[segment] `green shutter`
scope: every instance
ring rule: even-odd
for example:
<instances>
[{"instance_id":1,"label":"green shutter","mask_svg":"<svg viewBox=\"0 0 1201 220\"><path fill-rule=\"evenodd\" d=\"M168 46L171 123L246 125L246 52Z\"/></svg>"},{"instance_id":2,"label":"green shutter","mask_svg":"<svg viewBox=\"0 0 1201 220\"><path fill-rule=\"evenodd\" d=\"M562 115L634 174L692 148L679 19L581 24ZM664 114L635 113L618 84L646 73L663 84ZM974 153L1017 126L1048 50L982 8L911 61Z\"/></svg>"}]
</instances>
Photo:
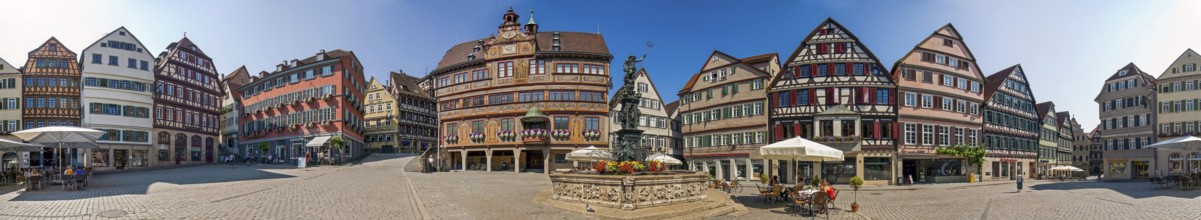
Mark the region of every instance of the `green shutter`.
<instances>
[{"instance_id":1,"label":"green shutter","mask_svg":"<svg viewBox=\"0 0 1201 220\"><path fill-rule=\"evenodd\" d=\"M732 89L732 93L735 94L739 93L738 92L738 87L739 87L737 83L736 83L732 85L731 84Z\"/></svg>"}]
</instances>

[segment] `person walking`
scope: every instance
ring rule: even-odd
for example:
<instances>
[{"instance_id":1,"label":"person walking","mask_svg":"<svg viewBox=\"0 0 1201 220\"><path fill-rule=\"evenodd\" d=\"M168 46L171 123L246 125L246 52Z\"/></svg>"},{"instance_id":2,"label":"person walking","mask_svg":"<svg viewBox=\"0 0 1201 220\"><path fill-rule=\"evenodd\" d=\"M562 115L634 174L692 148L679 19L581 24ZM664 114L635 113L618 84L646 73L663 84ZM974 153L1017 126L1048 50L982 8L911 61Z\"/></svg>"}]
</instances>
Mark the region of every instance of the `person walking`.
<instances>
[{"instance_id":1,"label":"person walking","mask_svg":"<svg viewBox=\"0 0 1201 220\"><path fill-rule=\"evenodd\" d=\"M1021 175L1020 172L1016 179L1017 192L1019 192L1020 193L1023 187L1023 181L1024 183L1023 175Z\"/></svg>"}]
</instances>

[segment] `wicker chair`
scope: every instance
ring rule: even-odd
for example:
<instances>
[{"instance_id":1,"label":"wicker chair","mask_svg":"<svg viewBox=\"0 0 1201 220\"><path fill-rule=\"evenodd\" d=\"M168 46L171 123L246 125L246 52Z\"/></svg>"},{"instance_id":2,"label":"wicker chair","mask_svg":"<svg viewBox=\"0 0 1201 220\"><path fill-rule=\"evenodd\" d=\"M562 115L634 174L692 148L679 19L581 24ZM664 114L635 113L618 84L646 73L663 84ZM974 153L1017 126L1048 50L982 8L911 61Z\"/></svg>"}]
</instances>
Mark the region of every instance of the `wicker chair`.
<instances>
[{"instance_id":1,"label":"wicker chair","mask_svg":"<svg viewBox=\"0 0 1201 220\"><path fill-rule=\"evenodd\" d=\"M810 209L812 214L812 218L815 219L818 214L825 214L827 219L829 219L829 210L827 206L830 203L829 196L826 192L820 191L813 195L813 197Z\"/></svg>"},{"instance_id":2,"label":"wicker chair","mask_svg":"<svg viewBox=\"0 0 1201 220\"><path fill-rule=\"evenodd\" d=\"M783 187L779 185L776 185L771 187L771 189L766 196L765 203L766 205L766 201L770 200L774 202L776 200L780 199L780 195L783 189Z\"/></svg>"}]
</instances>

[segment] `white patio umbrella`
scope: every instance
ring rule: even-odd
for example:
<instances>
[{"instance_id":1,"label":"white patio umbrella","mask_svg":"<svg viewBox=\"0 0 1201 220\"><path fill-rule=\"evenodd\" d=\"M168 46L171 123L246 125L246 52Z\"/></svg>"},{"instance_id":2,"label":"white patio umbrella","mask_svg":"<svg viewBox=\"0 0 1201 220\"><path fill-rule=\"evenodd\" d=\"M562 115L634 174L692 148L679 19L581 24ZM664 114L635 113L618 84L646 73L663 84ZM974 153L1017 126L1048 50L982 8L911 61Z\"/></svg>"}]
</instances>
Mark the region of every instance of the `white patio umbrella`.
<instances>
[{"instance_id":1,"label":"white patio umbrella","mask_svg":"<svg viewBox=\"0 0 1201 220\"><path fill-rule=\"evenodd\" d=\"M1163 141L1147 146L1147 148L1174 149L1177 150L1201 150L1201 138L1193 136L1187 136L1183 137L1175 138Z\"/></svg>"},{"instance_id":2,"label":"white patio umbrella","mask_svg":"<svg viewBox=\"0 0 1201 220\"><path fill-rule=\"evenodd\" d=\"M605 160L613 160L612 154L610 152L597 148L594 145L589 147L585 148L571 152L566 155L566 159L568 160L580 162L593 162Z\"/></svg>"},{"instance_id":3,"label":"white patio umbrella","mask_svg":"<svg viewBox=\"0 0 1201 220\"><path fill-rule=\"evenodd\" d=\"M1180 137L1162 141L1145 147L1149 148L1153 148L1175 150L1183 150L1196 151L1201 150L1201 138L1193 136L1183 136L1185 137ZM1189 172L1194 172L1190 170Z\"/></svg>"},{"instance_id":4,"label":"white patio umbrella","mask_svg":"<svg viewBox=\"0 0 1201 220\"><path fill-rule=\"evenodd\" d=\"M649 161L658 161L665 164L672 165L681 165L682 161L668 155L661 153L655 153L649 156L644 160Z\"/></svg>"},{"instance_id":5,"label":"white patio umbrella","mask_svg":"<svg viewBox=\"0 0 1201 220\"><path fill-rule=\"evenodd\" d=\"M1049 169L1049 170L1054 171L1063 171L1080 172L1084 171L1083 169L1072 166L1068 166L1064 165L1066 166L1056 166Z\"/></svg>"},{"instance_id":6,"label":"white patio umbrella","mask_svg":"<svg viewBox=\"0 0 1201 220\"><path fill-rule=\"evenodd\" d=\"M90 148L95 147L94 142L102 136L106 132L98 130L79 127L63 126L51 126L24 130L11 133L15 136L23 140L33 143L38 143L50 146L57 146L58 155L61 155L62 148L66 147L71 148ZM60 167L64 165L63 161L59 161ZM72 144L74 143L88 143L86 144Z\"/></svg>"},{"instance_id":7,"label":"white patio umbrella","mask_svg":"<svg viewBox=\"0 0 1201 220\"><path fill-rule=\"evenodd\" d=\"M835 161L844 161L844 152L842 151L798 136L793 138L781 141L765 146L761 147L757 150L752 151L751 156L752 159L786 160L816 162L823 162L828 160Z\"/></svg>"},{"instance_id":8,"label":"white patio umbrella","mask_svg":"<svg viewBox=\"0 0 1201 220\"><path fill-rule=\"evenodd\" d=\"M30 144L4 139L0 139L0 152L23 152L40 151L43 149L38 145Z\"/></svg>"}]
</instances>

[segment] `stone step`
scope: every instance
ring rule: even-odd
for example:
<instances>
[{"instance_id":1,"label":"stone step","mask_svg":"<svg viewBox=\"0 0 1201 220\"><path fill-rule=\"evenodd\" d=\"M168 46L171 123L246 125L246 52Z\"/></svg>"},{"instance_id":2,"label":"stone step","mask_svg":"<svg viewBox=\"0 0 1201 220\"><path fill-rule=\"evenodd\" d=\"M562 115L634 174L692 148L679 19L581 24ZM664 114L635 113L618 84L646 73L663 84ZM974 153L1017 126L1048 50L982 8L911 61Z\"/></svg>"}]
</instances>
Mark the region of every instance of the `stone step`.
<instances>
[{"instance_id":1,"label":"stone step","mask_svg":"<svg viewBox=\"0 0 1201 220\"><path fill-rule=\"evenodd\" d=\"M694 202L685 207L679 207L682 205L676 205L675 209L668 211L661 212L650 215L644 216L639 216L640 219L667 219L702 212L709 210L716 209L726 206L726 204L707 200L699 202Z\"/></svg>"},{"instance_id":2,"label":"stone step","mask_svg":"<svg viewBox=\"0 0 1201 220\"><path fill-rule=\"evenodd\" d=\"M719 207L709 209L699 212L690 213L683 215L670 217L664 219L675 220L677 219L682 220L708 219L710 218L717 217L725 215L732 213L736 211L735 207L723 204Z\"/></svg>"}]
</instances>

